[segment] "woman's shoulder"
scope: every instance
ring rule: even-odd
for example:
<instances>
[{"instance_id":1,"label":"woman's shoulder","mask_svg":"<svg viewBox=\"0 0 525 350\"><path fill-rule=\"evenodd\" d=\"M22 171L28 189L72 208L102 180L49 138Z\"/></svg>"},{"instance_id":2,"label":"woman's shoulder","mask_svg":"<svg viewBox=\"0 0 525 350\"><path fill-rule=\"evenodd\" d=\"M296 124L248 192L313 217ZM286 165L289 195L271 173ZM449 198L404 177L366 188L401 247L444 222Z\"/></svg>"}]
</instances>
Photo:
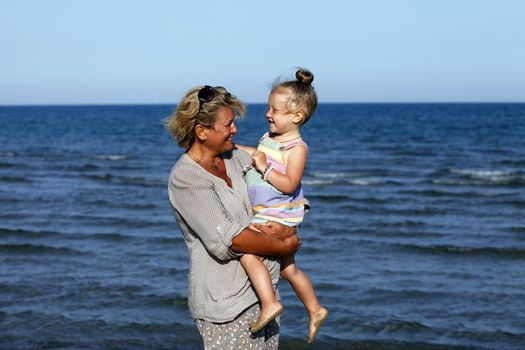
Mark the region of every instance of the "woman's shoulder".
<instances>
[{"instance_id":1,"label":"woman's shoulder","mask_svg":"<svg viewBox=\"0 0 525 350\"><path fill-rule=\"evenodd\" d=\"M194 185L199 182L203 181L204 177L200 167L193 162L186 154L182 154L178 160L172 168L170 172L169 177L171 183L176 183L181 185L186 184Z\"/></svg>"},{"instance_id":2,"label":"woman's shoulder","mask_svg":"<svg viewBox=\"0 0 525 350\"><path fill-rule=\"evenodd\" d=\"M243 169L245 165L250 165L251 163L251 155L247 152L246 151L236 147L232 151L225 155L224 154L224 158L229 158L232 163L237 167L241 169Z\"/></svg>"}]
</instances>

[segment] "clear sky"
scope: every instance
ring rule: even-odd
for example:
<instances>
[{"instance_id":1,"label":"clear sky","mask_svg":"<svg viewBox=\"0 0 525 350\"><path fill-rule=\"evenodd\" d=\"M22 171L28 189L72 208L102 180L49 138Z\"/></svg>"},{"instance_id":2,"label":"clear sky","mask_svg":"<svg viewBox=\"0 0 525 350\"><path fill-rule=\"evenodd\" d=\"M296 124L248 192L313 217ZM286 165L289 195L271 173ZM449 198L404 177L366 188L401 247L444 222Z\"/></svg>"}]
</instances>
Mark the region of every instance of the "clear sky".
<instances>
[{"instance_id":1,"label":"clear sky","mask_svg":"<svg viewBox=\"0 0 525 350\"><path fill-rule=\"evenodd\" d=\"M525 1L521 0L319 0L209 1L143 0L0 0L0 105L47 104L177 103L184 92L198 84L223 85L245 102L265 102L272 80L281 75L289 75L295 65L309 68L315 75L314 83L321 102L462 102L525 101Z\"/></svg>"}]
</instances>

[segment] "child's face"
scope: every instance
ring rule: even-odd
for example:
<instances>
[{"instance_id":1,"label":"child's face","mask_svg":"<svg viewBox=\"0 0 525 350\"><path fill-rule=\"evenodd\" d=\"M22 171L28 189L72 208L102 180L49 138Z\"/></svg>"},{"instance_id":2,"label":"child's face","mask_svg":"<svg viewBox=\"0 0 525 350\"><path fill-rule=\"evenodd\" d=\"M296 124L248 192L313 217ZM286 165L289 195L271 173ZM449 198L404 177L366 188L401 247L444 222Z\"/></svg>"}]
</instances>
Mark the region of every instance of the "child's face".
<instances>
[{"instance_id":1,"label":"child's face","mask_svg":"<svg viewBox=\"0 0 525 350\"><path fill-rule=\"evenodd\" d=\"M282 135L299 128L299 124L294 122L295 113L288 110L289 95L284 91L275 91L269 96L268 109L266 115L269 125L269 133Z\"/></svg>"}]
</instances>

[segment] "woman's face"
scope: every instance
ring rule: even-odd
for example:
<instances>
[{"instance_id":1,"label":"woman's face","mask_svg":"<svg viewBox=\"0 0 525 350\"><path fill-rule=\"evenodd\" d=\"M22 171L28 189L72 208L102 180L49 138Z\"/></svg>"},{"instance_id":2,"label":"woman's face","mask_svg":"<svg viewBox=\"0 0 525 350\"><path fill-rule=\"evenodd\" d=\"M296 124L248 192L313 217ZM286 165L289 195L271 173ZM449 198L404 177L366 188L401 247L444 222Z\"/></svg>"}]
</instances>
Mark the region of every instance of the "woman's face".
<instances>
[{"instance_id":1,"label":"woman's face","mask_svg":"<svg viewBox=\"0 0 525 350\"><path fill-rule=\"evenodd\" d=\"M220 153L232 150L234 145L233 140L234 135L238 132L234 120L235 120L233 111L231 107L224 107L219 109L213 129L208 129L207 136L208 145L212 148L216 149Z\"/></svg>"}]
</instances>

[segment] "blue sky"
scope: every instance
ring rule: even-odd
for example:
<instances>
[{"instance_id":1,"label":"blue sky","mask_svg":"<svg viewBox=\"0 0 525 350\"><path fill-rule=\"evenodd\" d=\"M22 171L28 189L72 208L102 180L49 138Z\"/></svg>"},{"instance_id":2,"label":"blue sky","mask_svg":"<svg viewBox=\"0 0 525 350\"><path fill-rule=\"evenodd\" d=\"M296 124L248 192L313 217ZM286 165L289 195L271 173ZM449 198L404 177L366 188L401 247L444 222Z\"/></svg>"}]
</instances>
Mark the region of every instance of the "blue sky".
<instances>
[{"instance_id":1,"label":"blue sky","mask_svg":"<svg viewBox=\"0 0 525 350\"><path fill-rule=\"evenodd\" d=\"M259 1L225 0L221 1L45 0L0 0L0 105L48 104L177 103L184 92L193 86L202 84L223 85L245 102L265 102L270 85L277 76L289 75L295 65L309 68L315 75L314 83L321 102L458 102L525 101L525 0L439 0L301 1L271 0Z\"/></svg>"}]
</instances>

